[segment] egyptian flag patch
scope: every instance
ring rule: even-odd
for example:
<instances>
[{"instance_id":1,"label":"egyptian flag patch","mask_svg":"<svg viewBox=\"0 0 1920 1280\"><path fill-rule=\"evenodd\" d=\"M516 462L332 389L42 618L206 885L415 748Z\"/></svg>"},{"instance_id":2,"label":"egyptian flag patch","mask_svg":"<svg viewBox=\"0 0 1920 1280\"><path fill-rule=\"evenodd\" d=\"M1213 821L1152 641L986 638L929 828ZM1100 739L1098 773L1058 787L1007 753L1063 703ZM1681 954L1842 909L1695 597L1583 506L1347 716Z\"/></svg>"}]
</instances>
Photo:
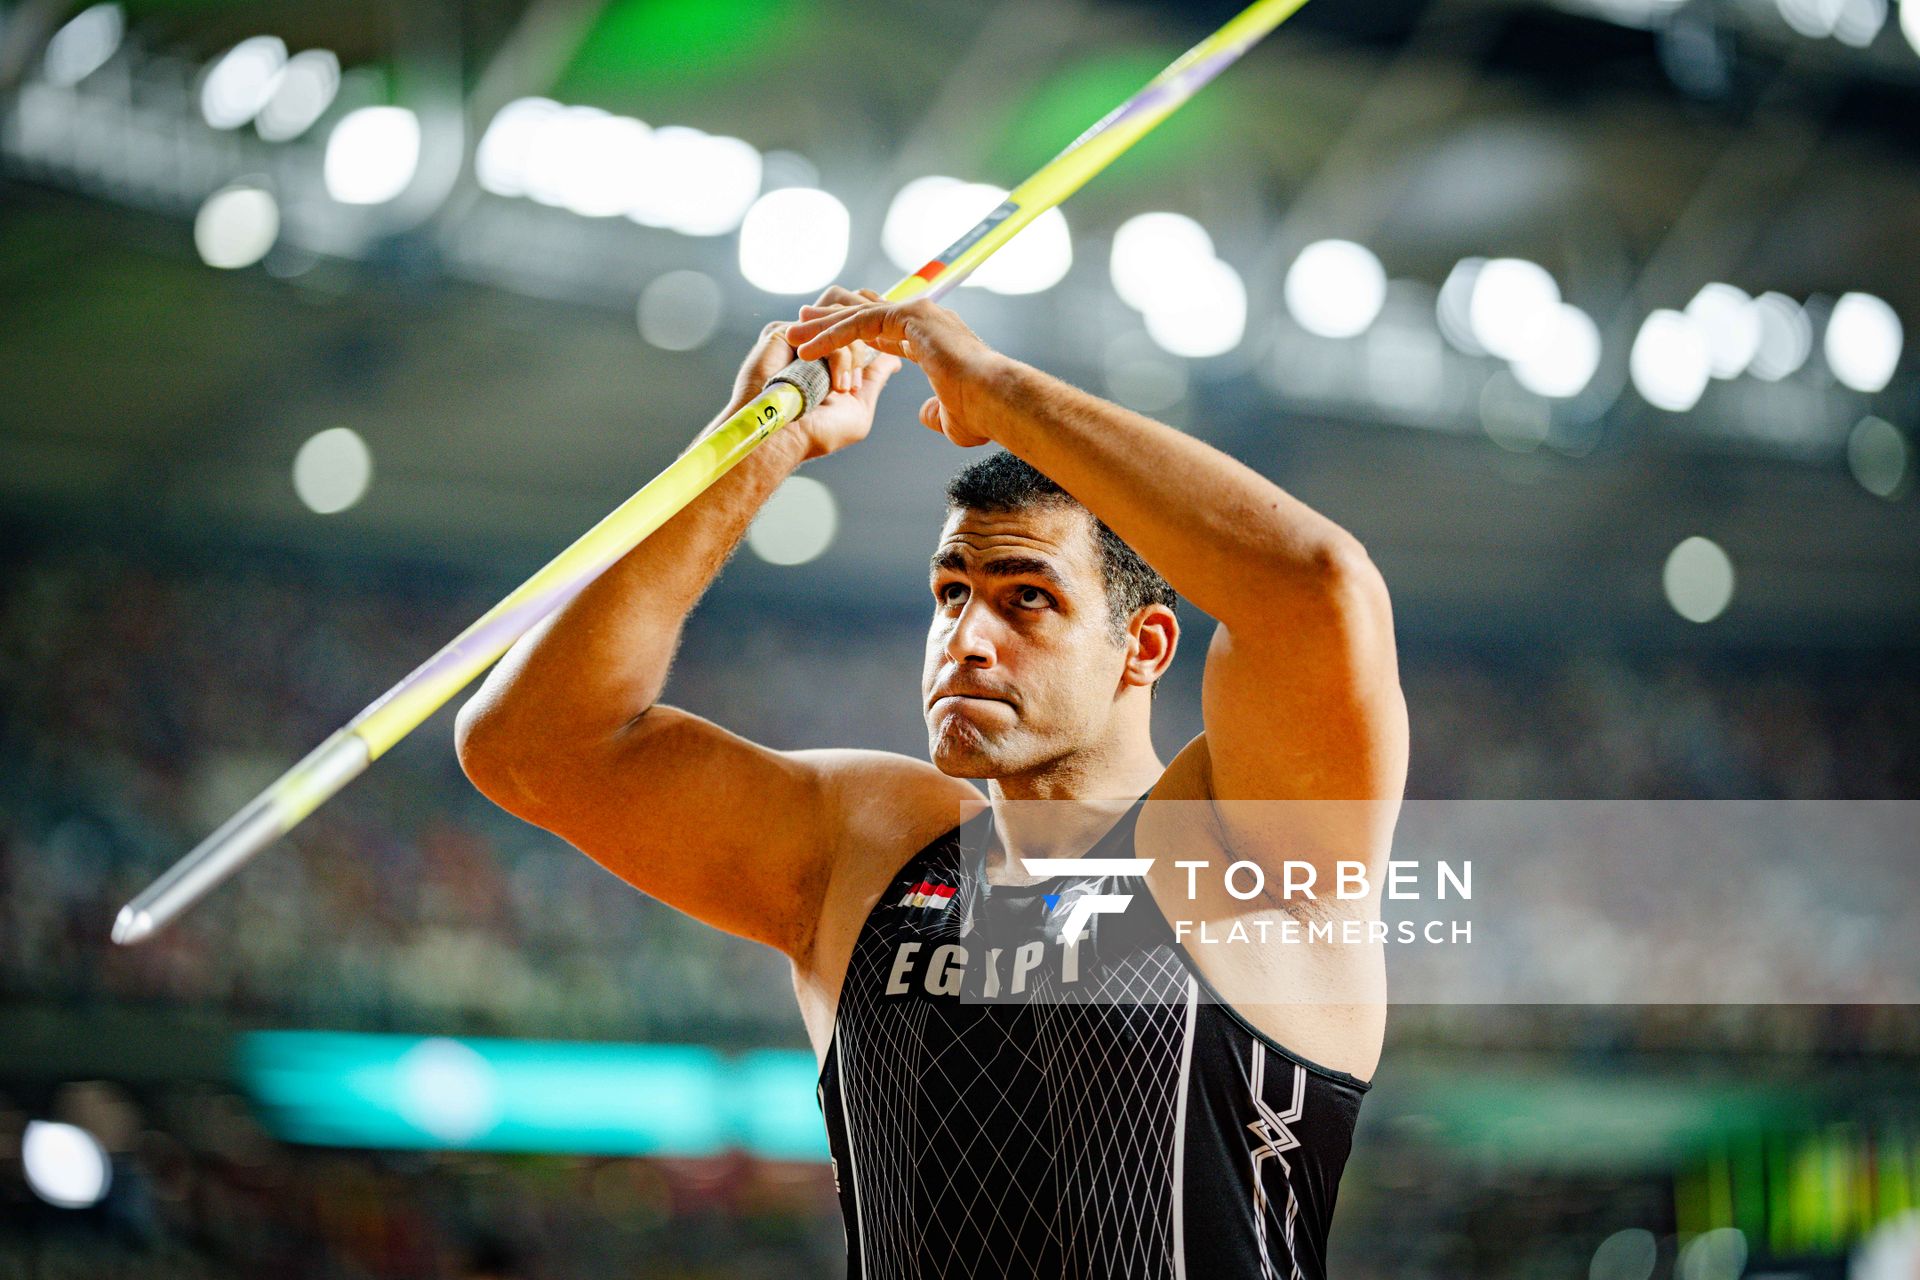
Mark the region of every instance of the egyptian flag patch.
<instances>
[{"instance_id":1,"label":"egyptian flag patch","mask_svg":"<svg viewBox=\"0 0 1920 1280\"><path fill-rule=\"evenodd\" d=\"M926 908L935 911L944 911L950 906L956 891L953 886L936 884L923 880L906 893L896 904L901 907Z\"/></svg>"}]
</instances>

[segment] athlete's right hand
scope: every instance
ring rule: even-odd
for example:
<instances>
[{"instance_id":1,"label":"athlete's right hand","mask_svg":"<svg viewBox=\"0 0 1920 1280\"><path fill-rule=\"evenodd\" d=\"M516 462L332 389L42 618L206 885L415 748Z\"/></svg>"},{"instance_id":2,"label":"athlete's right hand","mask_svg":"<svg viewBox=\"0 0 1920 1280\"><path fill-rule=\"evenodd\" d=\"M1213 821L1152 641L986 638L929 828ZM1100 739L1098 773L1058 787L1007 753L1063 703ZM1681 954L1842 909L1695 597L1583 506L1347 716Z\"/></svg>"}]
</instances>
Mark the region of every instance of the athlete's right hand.
<instances>
[{"instance_id":1,"label":"athlete's right hand","mask_svg":"<svg viewBox=\"0 0 1920 1280\"><path fill-rule=\"evenodd\" d=\"M851 347L835 351L828 359L831 382L829 392L813 410L784 429L802 433L809 442L806 458L819 458L865 438L870 430L877 399L888 379L902 365L898 357L877 353L863 369L856 365ZM795 359L794 349L784 337L793 320L769 323L737 373L729 415L759 394L767 380ZM800 309L801 320L866 301L859 295L838 286L827 289L813 305Z\"/></svg>"},{"instance_id":2,"label":"athlete's right hand","mask_svg":"<svg viewBox=\"0 0 1920 1280\"><path fill-rule=\"evenodd\" d=\"M935 395L923 404L919 421L961 447L975 447L991 442L993 386L1011 363L988 347L953 311L923 296L891 304L872 291L861 291L851 302L807 308L786 336L811 357L831 359L861 345L916 362L927 376Z\"/></svg>"}]
</instances>

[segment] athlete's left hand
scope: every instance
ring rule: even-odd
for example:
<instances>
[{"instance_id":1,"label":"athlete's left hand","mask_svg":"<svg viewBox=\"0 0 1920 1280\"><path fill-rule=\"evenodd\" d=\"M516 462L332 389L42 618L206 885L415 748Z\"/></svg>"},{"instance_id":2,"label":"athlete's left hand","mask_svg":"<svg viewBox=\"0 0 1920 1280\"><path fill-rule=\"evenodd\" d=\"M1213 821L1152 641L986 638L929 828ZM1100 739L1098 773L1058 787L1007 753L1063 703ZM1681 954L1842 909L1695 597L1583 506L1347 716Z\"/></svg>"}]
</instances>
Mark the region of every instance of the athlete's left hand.
<instances>
[{"instance_id":1,"label":"athlete's left hand","mask_svg":"<svg viewBox=\"0 0 1920 1280\"><path fill-rule=\"evenodd\" d=\"M921 407L920 422L963 448L991 442L987 389L992 373L1004 361L952 311L923 298L891 304L872 291L861 290L855 303L803 308L801 320L786 331L801 358L821 358L861 341L880 352L913 361L925 372L935 394Z\"/></svg>"}]
</instances>

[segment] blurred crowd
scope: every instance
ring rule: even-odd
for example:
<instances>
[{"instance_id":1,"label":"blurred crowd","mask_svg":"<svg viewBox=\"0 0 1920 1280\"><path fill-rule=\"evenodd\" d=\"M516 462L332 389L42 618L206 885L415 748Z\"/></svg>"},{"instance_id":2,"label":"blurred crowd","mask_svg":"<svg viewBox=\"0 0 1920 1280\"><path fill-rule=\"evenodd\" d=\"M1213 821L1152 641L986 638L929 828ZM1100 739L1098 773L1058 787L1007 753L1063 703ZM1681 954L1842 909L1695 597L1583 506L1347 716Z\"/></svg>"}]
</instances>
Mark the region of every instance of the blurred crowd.
<instances>
[{"instance_id":1,"label":"blurred crowd","mask_svg":"<svg viewBox=\"0 0 1920 1280\"><path fill-rule=\"evenodd\" d=\"M630 891L556 840L498 811L463 779L451 749L451 709L440 714L285 841L149 945L127 952L104 942L118 905L480 610L485 601L421 585L354 588L302 580L294 570L167 575L78 558L13 568L0 601L0 737L9 764L0 783L0 983L9 995L60 1002L140 1001L227 1009L257 1024L446 1028L531 1034L792 1038L783 966L761 948L710 944L705 929Z\"/></svg>"},{"instance_id":2,"label":"blurred crowd","mask_svg":"<svg viewBox=\"0 0 1920 1280\"><path fill-rule=\"evenodd\" d=\"M1697 649L1686 654L1556 653L1512 648L1489 652L1422 653L1417 647L1402 663L1413 736L1409 797L1480 799L1764 799L1819 800L1920 798L1920 668L1909 654L1849 651L1746 654Z\"/></svg>"},{"instance_id":3,"label":"blurred crowd","mask_svg":"<svg viewBox=\"0 0 1920 1280\"><path fill-rule=\"evenodd\" d=\"M105 942L117 905L495 599L501 586L379 564L326 568L267 557L220 563L144 562L120 553L57 552L0 565L0 995L61 1006L149 1004L227 1011L246 1023L802 1044L783 965L770 951L723 937L624 887L556 839L497 810L465 781L454 758L450 707L171 930L134 951ZM1920 795L1920 673L1892 658L1615 657L1424 650L1410 642L1403 657L1414 736L1411 796L1434 798L1902 798ZM856 625L768 609L748 618L716 600L689 625L668 698L774 746L863 745L923 753L916 689L921 631L911 617ZM1163 753L1197 730L1198 645L1169 678L1157 715Z\"/></svg>"},{"instance_id":4,"label":"blurred crowd","mask_svg":"<svg viewBox=\"0 0 1920 1280\"><path fill-rule=\"evenodd\" d=\"M530 1280L621 1275L677 1280L807 1280L837 1271L845 1250L830 1176L823 1166L778 1164L734 1156L692 1161L315 1150L281 1146L258 1128L243 1101L214 1088L176 1085L134 1091L93 1081L63 1088L39 1110L84 1125L105 1144L112 1162L110 1193L98 1207L79 1214L35 1200L10 1159L24 1117L0 1095L0 1276L117 1280L356 1280L386 1276L422 1280Z\"/></svg>"},{"instance_id":5,"label":"blurred crowd","mask_svg":"<svg viewBox=\"0 0 1920 1280\"><path fill-rule=\"evenodd\" d=\"M266 556L213 563L70 551L0 562L0 1009L85 1028L286 1026L802 1045L784 965L772 952L717 934L630 890L559 841L500 812L467 784L453 756L451 707L174 927L133 951L106 942L115 908L276 775L448 638L509 586L374 563L328 568ZM0 1277L543 1279L624 1273L687 1280L838 1275L844 1248L828 1169L730 1158L692 1162L305 1150L273 1142L226 1086L158 1066L150 1084L47 1087L0 1078L0 1175L28 1116L64 1116L100 1135L111 1151L116 1188L100 1208L76 1215L34 1201L17 1176L0 1176ZM1402 647L1415 744L1410 795L1426 799L1649 798L1904 798L1916 795L1920 679L1895 657L1640 657L1425 649ZM1343 1189L1338 1272L1350 1277L1571 1274L1622 1224L1648 1227L1673 1254L1671 1185L1660 1174L1532 1177L1466 1169L1407 1142L1389 1114ZM720 594L689 624L668 697L773 746L850 745L924 751L916 697L921 620L746 612ZM1906 1006L1405 1006L1391 1032L1400 1051L1521 1050L1541 1060L1681 1046L1830 1063L1835 1054L1920 1054L1920 1023ZM1162 689L1156 732L1164 756L1197 731L1198 645ZM1539 927L1574 936L1591 925L1567 922L1599 883L1535 868L1527 890L1547 905ZM1838 942L1806 952L1809 965L1858 963ZM1612 972L1570 951L1575 970Z\"/></svg>"}]
</instances>

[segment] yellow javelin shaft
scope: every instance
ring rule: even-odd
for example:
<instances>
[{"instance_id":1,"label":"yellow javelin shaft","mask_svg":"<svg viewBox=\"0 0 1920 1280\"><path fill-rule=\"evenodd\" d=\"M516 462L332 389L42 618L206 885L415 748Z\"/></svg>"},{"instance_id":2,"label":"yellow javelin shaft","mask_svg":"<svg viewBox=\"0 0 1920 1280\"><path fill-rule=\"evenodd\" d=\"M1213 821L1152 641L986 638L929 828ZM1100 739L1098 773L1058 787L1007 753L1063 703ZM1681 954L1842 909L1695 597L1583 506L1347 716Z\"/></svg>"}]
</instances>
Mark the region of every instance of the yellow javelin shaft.
<instances>
[{"instance_id":1,"label":"yellow javelin shaft","mask_svg":"<svg viewBox=\"0 0 1920 1280\"><path fill-rule=\"evenodd\" d=\"M890 300L903 300L933 289L936 296L948 292L978 265L1045 211L1063 202L1171 114L1214 77L1305 4L1306 0L1258 0L1183 54L1134 95L1089 128L1057 156L1012 191L1003 204L934 261L884 294Z\"/></svg>"},{"instance_id":2,"label":"yellow javelin shaft","mask_svg":"<svg viewBox=\"0 0 1920 1280\"><path fill-rule=\"evenodd\" d=\"M150 936L324 803L496 661L520 636L571 598L729 471L772 433L805 413L827 389L823 363L795 361L746 405L283 775L121 910L112 931L115 942L130 945ZM1064 201L1303 4L1306 0L1259 0L1187 52L1008 195L1008 199L941 255L886 291L887 300L943 295L1040 214Z\"/></svg>"}]
</instances>

